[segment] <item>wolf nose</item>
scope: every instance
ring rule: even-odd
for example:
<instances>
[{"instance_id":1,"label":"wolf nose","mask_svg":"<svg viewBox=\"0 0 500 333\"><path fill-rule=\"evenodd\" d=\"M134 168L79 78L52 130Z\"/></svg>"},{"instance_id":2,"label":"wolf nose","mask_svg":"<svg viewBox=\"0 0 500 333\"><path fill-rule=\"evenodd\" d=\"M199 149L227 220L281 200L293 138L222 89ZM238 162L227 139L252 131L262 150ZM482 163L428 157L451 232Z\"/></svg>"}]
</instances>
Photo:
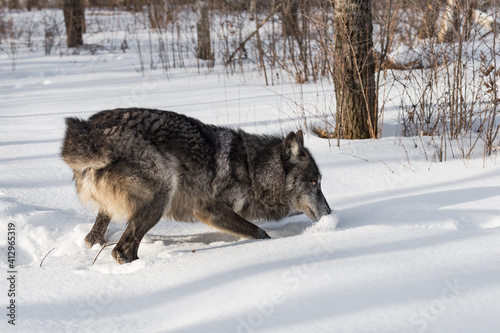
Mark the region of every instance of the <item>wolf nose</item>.
<instances>
[{"instance_id":1,"label":"wolf nose","mask_svg":"<svg viewBox=\"0 0 500 333\"><path fill-rule=\"evenodd\" d=\"M325 199L325 209L326 207L325 211L325 215L327 215L331 214L332 211L329 205L326 201Z\"/></svg>"}]
</instances>

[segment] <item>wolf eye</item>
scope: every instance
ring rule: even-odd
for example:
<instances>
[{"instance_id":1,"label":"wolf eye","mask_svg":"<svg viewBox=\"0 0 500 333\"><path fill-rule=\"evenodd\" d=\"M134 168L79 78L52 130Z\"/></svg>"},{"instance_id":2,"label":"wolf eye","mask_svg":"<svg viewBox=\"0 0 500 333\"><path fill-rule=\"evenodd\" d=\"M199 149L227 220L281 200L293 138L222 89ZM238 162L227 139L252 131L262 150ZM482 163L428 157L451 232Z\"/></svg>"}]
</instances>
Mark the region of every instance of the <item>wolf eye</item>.
<instances>
[{"instance_id":1,"label":"wolf eye","mask_svg":"<svg viewBox=\"0 0 500 333\"><path fill-rule=\"evenodd\" d=\"M318 185L318 181L316 180L311 180L310 182L311 186L316 187Z\"/></svg>"}]
</instances>

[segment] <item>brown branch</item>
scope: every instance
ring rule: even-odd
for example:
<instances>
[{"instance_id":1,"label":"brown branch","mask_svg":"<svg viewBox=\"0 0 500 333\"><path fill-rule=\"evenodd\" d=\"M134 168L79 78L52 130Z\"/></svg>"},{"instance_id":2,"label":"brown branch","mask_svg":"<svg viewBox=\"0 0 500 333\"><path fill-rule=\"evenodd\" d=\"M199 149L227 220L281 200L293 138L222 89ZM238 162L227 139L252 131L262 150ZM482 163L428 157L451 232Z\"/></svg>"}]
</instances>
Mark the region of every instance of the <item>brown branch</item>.
<instances>
[{"instance_id":1,"label":"brown branch","mask_svg":"<svg viewBox=\"0 0 500 333\"><path fill-rule=\"evenodd\" d=\"M413 60L406 63L401 63L394 60L386 56L381 62L381 54L377 51L373 49L373 53L375 64L375 71L386 69L400 70L419 69L423 69L427 67L419 60ZM427 68L431 66L429 65Z\"/></svg>"},{"instance_id":2,"label":"brown branch","mask_svg":"<svg viewBox=\"0 0 500 333\"><path fill-rule=\"evenodd\" d=\"M258 31L267 21L279 8L281 5L281 3L277 3L279 4L271 11L266 18L257 25L256 30L252 32L249 36L246 37L238 47L231 55L228 60L227 59L226 65L230 63L237 52L244 48L245 44L256 34L259 32Z\"/></svg>"},{"instance_id":3,"label":"brown branch","mask_svg":"<svg viewBox=\"0 0 500 333\"><path fill-rule=\"evenodd\" d=\"M118 244L116 243L107 244L109 239L109 228L107 231L106 238L105 242L101 249L98 253L94 259L94 261L92 263L93 266L101 252L105 249L104 248L110 245Z\"/></svg>"},{"instance_id":4,"label":"brown branch","mask_svg":"<svg viewBox=\"0 0 500 333\"><path fill-rule=\"evenodd\" d=\"M43 258L40 264L40 267L42 267L42 265L45 259L55 248L52 248Z\"/></svg>"}]
</instances>

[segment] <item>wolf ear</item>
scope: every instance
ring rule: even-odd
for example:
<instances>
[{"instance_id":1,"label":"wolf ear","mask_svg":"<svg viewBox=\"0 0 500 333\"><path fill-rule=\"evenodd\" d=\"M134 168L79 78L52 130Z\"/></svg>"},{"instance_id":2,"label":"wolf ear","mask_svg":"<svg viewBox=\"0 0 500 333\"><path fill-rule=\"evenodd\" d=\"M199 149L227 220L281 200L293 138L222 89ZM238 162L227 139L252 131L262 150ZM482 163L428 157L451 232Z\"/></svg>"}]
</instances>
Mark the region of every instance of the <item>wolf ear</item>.
<instances>
[{"instance_id":1,"label":"wolf ear","mask_svg":"<svg viewBox=\"0 0 500 333\"><path fill-rule=\"evenodd\" d=\"M302 147L304 144L304 138L302 130L298 130L296 133L297 138L299 142L301 145Z\"/></svg>"},{"instance_id":2,"label":"wolf ear","mask_svg":"<svg viewBox=\"0 0 500 333\"><path fill-rule=\"evenodd\" d=\"M292 158L297 157L299 154L304 142L303 135L302 131L300 130L295 133L294 131L290 132L283 141L283 148L285 155L286 156Z\"/></svg>"}]
</instances>

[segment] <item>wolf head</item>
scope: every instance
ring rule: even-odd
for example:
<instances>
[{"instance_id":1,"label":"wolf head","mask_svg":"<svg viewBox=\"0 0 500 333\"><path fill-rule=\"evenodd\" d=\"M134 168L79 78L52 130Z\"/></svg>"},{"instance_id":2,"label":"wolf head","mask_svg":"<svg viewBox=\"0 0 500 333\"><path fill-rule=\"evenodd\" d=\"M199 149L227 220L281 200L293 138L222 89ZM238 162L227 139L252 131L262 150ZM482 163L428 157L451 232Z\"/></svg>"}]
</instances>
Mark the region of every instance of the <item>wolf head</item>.
<instances>
[{"instance_id":1,"label":"wolf head","mask_svg":"<svg viewBox=\"0 0 500 333\"><path fill-rule=\"evenodd\" d=\"M303 134L300 130L297 132L290 132L283 141L282 145L286 175L285 178L285 184L286 190L292 203L293 208L304 213L313 220L319 220L322 216L330 214L331 210L321 190L321 175L317 166L310 152L304 146Z\"/></svg>"}]
</instances>

